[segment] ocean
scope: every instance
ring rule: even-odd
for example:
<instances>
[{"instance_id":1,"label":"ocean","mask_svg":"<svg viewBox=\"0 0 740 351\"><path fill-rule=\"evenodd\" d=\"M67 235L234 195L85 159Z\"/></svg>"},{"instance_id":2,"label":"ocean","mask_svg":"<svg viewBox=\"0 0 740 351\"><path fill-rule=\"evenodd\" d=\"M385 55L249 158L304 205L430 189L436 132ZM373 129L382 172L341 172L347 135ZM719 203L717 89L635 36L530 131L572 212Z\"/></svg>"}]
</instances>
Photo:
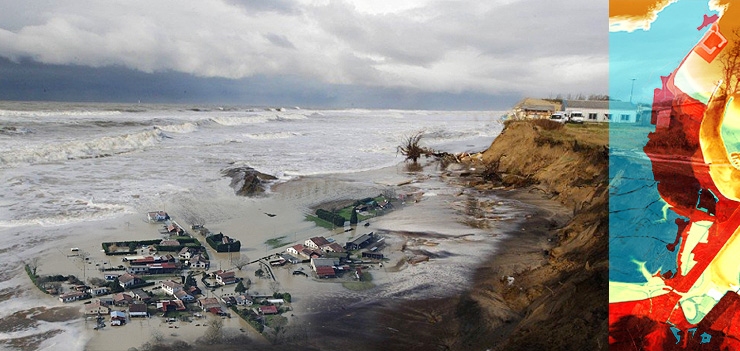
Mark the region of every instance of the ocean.
<instances>
[{"instance_id":1,"label":"ocean","mask_svg":"<svg viewBox=\"0 0 740 351\"><path fill-rule=\"evenodd\" d=\"M121 221L128 230L141 224L130 224L131 218L143 218L147 211L165 210L177 213L195 212L208 223L228 223L246 216L239 208L239 201L249 201L253 206L269 209L271 197L293 196L292 201L305 208L318 198L326 200L362 195L359 187L315 183L299 188L304 194L288 194L291 182L304 178L321 179L324 175L355 174L396 166L404 160L396 149L405 137L422 131L424 146L450 152L474 152L486 149L503 128L501 111L428 111L351 109L341 110L317 110L296 108L260 108L241 106L120 104L33 102L0 102L0 235L0 298L0 319L45 301L38 291L20 291L31 284L21 268L23 262L48 252L68 250L67 246L76 245L76 237L88 239L80 231L92 231L104 236L106 228L95 228L100 221ZM237 199L222 170L240 166L248 166L277 178L288 190L276 195L268 191L266 196L254 199ZM30 328L0 330L0 341L38 335L45 330L62 330L51 344L80 350L84 345L76 345L79 326L39 321ZM99 242L87 243L90 248L99 247Z\"/></svg>"},{"instance_id":2,"label":"ocean","mask_svg":"<svg viewBox=\"0 0 740 351\"><path fill-rule=\"evenodd\" d=\"M204 196L231 190L219 181L222 169L244 165L287 181L299 176L357 172L388 167L404 160L395 150L404 137L422 131L424 144L432 148L455 152L483 150L502 129L501 112L467 112L376 110L305 110L293 108L280 111L250 108L204 106L29 103L0 103L0 177L4 186L0 194L0 229L27 226L45 226L91 220L127 212L145 211L177 194L199 192Z\"/></svg>"}]
</instances>

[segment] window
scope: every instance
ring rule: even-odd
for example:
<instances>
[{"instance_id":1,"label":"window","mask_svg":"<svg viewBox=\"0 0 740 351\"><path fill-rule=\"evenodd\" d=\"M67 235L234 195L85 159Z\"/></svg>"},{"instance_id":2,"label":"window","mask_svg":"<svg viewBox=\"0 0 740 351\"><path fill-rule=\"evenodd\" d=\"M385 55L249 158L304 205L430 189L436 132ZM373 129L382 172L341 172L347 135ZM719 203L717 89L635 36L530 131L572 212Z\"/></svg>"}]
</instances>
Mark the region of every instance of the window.
<instances>
[{"instance_id":1,"label":"window","mask_svg":"<svg viewBox=\"0 0 740 351\"><path fill-rule=\"evenodd\" d=\"M610 121L612 120L612 114L605 114L606 119Z\"/></svg>"},{"instance_id":2,"label":"window","mask_svg":"<svg viewBox=\"0 0 740 351\"><path fill-rule=\"evenodd\" d=\"M629 116L630 118L629 114L622 114L621 117L621 121L628 121L630 120Z\"/></svg>"},{"instance_id":3,"label":"window","mask_svg":"<svg viewBox=\"0 0 740 351\"><path fill-rule=\"evenodd\" d=\"M590 120L596 120L597 118L597 114L595 113L589 113L588 118Z\"/></svg>"}]
</instances>

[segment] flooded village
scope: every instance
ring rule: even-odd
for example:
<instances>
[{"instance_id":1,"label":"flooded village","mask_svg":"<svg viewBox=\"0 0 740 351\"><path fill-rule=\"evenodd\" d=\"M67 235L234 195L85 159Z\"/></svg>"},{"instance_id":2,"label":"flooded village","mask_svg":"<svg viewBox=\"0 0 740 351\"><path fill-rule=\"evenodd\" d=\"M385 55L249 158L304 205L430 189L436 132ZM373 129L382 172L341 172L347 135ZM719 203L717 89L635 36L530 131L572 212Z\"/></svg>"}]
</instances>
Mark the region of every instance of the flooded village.
<instances>
[{"instance_id":1,"label":"flooded village","mask_svg":"<svg viewBox=\"0 0 740 351\"><path fill-rule=\"evenodd\" d=\"M110 328L122 328L141 319L158 319L160 326L171 330L170 337L177 338L180 327L202 327L204 335L220 320L239 318L243 321L239 330L248 335L274 338L287 326L292 315L295 291L285 288L297 286L286 280L301 280L301 287L311 289L311 285L332 282L350 291L372 288L373 272L389 260L384 256L385 238L373 231L368 220L391 211L406 199L405 195L392 198L380 196L351 201L341 208L317 208L315 213L307 215L306 219L325 229L326 235L303 238L281 236L267 240L264 244L269 252L266 256L251 258L242 253L250 250L226 233L214 233L202 224L183 225L163 210L146 213L152 239L109 241L100 243L101 250L94 252L75 247L67 248L66 258L81 268L82 276L58 274L48 267L38 275L38 261L31 261L26 266L27 274L40 290L58 299L61 305L79 307L87 328L101 332ZM414 262L424 261L419 257L413 257Z\"/></svg>"}]
</instances>

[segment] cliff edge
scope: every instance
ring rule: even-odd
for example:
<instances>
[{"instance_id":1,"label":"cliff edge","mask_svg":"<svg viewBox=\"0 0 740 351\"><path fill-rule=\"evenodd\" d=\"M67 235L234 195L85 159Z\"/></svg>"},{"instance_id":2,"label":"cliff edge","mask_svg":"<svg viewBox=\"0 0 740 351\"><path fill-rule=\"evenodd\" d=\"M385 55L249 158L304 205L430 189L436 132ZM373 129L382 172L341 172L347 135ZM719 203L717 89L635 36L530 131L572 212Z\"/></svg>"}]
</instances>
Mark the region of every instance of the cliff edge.
<instances>
[{"instance_id":1,"label":"cliff edge","mask_svg":"<svg viewBox=\"0 0 740 351\"><path fill-rule=\"evenodd\" d=\"M487 151L465 158L471 166L485 170L480 180L472 181L470 185L482 190L501 187L525 189L528 193L541 192L573 212L568 223L560 224L550 221L544 223L555 244L545 252L546 259L542 263L514 275L515 284L507 285L501 274L508 274L504 268L506 258L496 258L479 269L475 285L466 298L484 317L485 323L476 327L464 337L467 341L462 345L488 347L498 350L604 350L608 348L608 190L608 125L557 125L543 121L510 121ZM505 255L507 244L503 243L501 255ZM517 236L513 235L506 240L517 241ZM525 221L522 230L528 229Z\"/></svg>"}]
</instances>

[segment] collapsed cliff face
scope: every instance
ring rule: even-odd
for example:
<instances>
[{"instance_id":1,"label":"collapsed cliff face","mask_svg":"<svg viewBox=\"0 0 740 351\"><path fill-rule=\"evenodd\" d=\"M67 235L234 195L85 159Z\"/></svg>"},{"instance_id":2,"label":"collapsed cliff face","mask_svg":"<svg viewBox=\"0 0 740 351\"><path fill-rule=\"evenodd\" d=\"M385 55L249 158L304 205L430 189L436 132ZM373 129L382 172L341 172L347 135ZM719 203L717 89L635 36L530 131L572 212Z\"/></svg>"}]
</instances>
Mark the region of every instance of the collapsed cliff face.
<instances>
[{"instance_id":1,"label":"collapsed cliff face","mask_svg":"<svg viewBox=\"0 0 740 351\"><path fill-rule=\"evenodd\" d=\"M269 185L277 179L277 178L271 175L262 173L248 166L241 166L222 170L223 175L231 178L230 186L234 189L236 195L241 196L252 197L261 195L265 193Z\"/></svg>"},{"instance_id":2,"label":"collapsed cliff face","mask_svg":"<svg viewBox=\"0 0 740 351\"><path fill-rule=\"evenodd\" d=\"M540 191L572 210L573 216L566 225L548 230L556 239L544 263L515 275L516 284L510 287L500 281L506 258L495 258L479 270L475 286L465 298L486 317L484 324L464 337L468 339L464 344L506 350L569 350L578 349L591 350L606 349L608 329L608 190L608 131L604 127L572 126L549 130L530 122L511 122L486 152L466 159L472 164L485 169L484 180L472 183L478 188L513 187ZM523 229L536 224L524 222Z\"/></svg>"}]
</instances>

